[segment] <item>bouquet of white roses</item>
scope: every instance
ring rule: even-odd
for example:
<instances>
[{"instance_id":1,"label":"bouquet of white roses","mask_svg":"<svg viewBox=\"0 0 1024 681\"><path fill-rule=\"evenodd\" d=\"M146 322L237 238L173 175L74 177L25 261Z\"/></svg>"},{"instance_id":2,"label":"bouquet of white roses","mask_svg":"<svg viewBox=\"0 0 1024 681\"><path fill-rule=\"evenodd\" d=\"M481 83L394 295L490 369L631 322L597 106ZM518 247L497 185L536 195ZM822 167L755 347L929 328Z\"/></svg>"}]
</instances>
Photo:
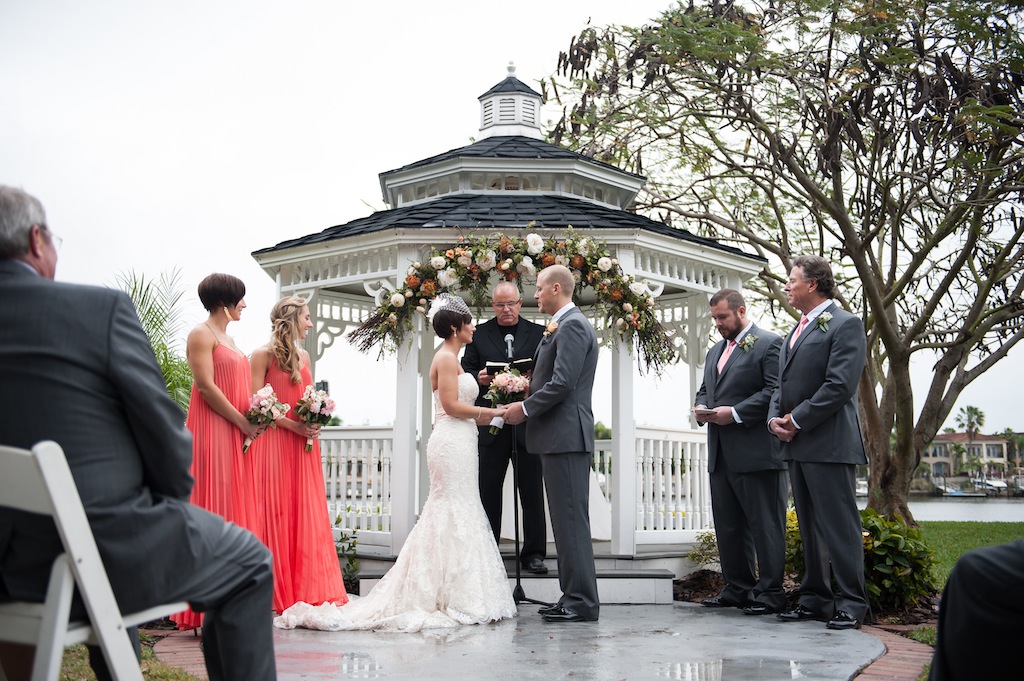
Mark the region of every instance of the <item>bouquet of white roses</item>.
<instances>
[{"instance_id":1,"label":"bouquet of white roses","mask_svg":"<svg viewBox=\"0 0 1024 681\"><path fill-rule=\"evenodd\" d=\"M302 422L308 425L318 424L325 425L330 421L332 414L336 407L335 403L329 395L323 390L315 390L312 385L307 385L302 398L296 402L296 413ZM312 450L313 438L307 438L304 451L308 452Z\"/></svg>"},{"instance_id":2,"label":"bouquet of white roses","mask_svg":"<svg viewBox=\"0 0 1024 681\"><path fill-rule=\"evenodd\" d=\"M490 400L492 408L525 399L530 382L528 377L522 375L518 369L507 369L507 370L496 373L493 378L488 391L484 397ZM490 433L496 436L504 424L504 420L500 417L494 417L491 422Z\"/></svg>"},{"instance_id":3,"label":"bouquet of white roses","mask_svg":"<svg viewBox=\"0 0 1024 681\"><path fill-rule=\"evenodd\" d=\"M250 397L250 409L243 415L250 423L272 427L276 427L275 421L285 416L290 409L290 405L281 403L272 386L268 383ZM243 444L242 453L247 452L253 440L253 437L247 437Z\"/></svg>"}]
</instances>

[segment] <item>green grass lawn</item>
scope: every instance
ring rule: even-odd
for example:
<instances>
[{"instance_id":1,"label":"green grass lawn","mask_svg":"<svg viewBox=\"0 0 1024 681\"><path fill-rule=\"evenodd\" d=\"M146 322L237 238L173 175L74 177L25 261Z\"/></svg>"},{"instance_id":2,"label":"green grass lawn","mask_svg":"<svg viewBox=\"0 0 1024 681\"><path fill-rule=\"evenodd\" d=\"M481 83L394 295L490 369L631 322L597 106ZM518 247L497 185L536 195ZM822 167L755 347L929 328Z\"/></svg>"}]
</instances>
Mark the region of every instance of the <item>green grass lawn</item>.
<instances>
[{"instance_id":1,"label":"green grass lawn","mask_svg":"<svg viewBox=\"0 0 1024 681\"><path fill-rule=\"evenodd\" d=\"M1016 539L1024 538L1024 522L987 522L929 521L921 523L925 542L935 553L938 564L935 571L936 586L941 590L957 559L966 552L980 547L1010 542Z\"/></svg>"}]
</instances>

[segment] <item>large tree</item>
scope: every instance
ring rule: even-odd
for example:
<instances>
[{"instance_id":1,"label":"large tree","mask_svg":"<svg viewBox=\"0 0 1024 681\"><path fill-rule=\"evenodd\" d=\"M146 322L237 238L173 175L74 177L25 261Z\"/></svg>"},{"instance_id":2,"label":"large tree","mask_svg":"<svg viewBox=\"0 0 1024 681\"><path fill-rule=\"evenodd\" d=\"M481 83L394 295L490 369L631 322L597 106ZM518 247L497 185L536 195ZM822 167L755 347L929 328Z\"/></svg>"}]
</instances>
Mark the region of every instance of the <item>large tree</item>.
<instances>
[{"instance_id":1,"label":"large tree","mask_svg":"<svg viewBox=\"0 0 1024 681\"><path fill-rule=\"evenodd\" d=\"M833 260L844 306L863 317L870 351L860 386L862 428L871 466L871 506L884 514L900 513L912 521L906 498L921 452L948 417L963 388L997 363L1024 336L1022 291L1024 156L1022 148L1024 53L1014 2L926 1L768 0L764 3L710 0L675 7L644 27L587 28L560 57L559 75L543 84L565 107L551 137L603 160L650 176L637 208L674 225L749 248L768 258L770 264L750 286L768 300L773 314L797 318L781 290L793 256L815 252ZM931 383L915 404L910 377L911 358L919 353L934 363Z\"/></svg>"}]
</instances>

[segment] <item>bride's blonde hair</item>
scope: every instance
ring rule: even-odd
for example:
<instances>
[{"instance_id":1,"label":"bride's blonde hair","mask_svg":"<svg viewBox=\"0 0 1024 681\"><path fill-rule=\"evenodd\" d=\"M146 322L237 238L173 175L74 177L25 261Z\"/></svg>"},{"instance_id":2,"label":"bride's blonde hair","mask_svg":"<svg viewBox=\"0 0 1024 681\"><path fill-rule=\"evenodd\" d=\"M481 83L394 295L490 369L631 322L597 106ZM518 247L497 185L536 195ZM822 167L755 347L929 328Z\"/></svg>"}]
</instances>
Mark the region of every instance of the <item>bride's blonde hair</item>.
<instances>
[{"instance_id":1,"label":"bride's blonde hair","mask_svg":"<svg viewBox=\"0 0 1024 681\"><path fill-rule=\"evenodd\" d=\"M290 375L292 383L297 385L301 380L301 355L296 344L299 333L298 318L308 303L302 298L297 296L289 296L278 301L274 306L271 312L272 331L270 343L270 349L279 368Z\"/></svg>"}]
</instances>

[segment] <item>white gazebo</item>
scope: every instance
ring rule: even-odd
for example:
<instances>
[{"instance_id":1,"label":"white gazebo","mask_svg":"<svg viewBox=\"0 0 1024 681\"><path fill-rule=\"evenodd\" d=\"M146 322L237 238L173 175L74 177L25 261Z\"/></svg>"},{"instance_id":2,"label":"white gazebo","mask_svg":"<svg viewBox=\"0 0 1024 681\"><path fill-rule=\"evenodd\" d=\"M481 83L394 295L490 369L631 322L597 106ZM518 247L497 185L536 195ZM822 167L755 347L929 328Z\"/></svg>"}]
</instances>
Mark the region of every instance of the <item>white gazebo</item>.
<instances>
[{"instance_id":1,"label":"white gazebo","mask_svg":"<svg viewBox=\"0 0 1024 681\"><path fill-rule=\"evenodd\" d=\"M276 282L279 295L298 294L309 299L317 327L306 343L315 363L370 313L381 291L400 287L412 262L427 259L432 248L448 248L462 235L558 235L568 229L603 241L623 269L657 293L658 318L671 333L689 375L689 395L680 400L680 425L673 429L636 428L634 417L635 358L622 343L612 348L612 440L598 442L594 465L602 492L611 509L609 554L635 558L639 546L686 543L711 525L704 431L695 430L687 416L709 341L708 297L722 287L740 288L764 267L765 260L628 211L645 178L546 142L538 124L542 96L516 78L510 64L508 77L480 96L481 123L477 142L380 174L383 197L390 209L254 252L253 257ZM397 402L393 427L326 428L322 440L329 503L338 526L358 529L361 553L386 557L396 555L416 520L426 473L422 451L432 420L429 382L424 377L435 347L433 334L421 333L425 321L419 317L413 339L397 352ZM537 318L537 309L524 306L523 316ZM531 281L523 298L532 305ZM578 301L585 312L592 300Z\"/></svg>"}]
</instances>

